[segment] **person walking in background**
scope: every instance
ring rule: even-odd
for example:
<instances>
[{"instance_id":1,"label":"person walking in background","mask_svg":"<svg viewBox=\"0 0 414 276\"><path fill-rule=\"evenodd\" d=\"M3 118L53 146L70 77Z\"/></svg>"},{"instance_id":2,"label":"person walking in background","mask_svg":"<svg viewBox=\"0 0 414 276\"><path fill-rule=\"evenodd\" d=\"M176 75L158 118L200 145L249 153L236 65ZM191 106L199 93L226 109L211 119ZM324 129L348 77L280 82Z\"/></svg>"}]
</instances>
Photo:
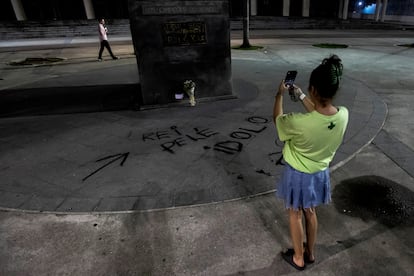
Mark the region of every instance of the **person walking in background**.
<instances>
[{"instance_id":1,"label":"person walking in background","mask_svg":"<svg viewBox=\"0 0 414 276\"><path fill-rule=\"evenodd\" d=\"M100 47L98 59L98 61L102 61L102 55L104 48L106 48L113 59L120 59L114 55L111 49L110 45L108 41L107 34L107 28L105 25L105 21L104 19L100 19L99 22L99 27L98 32L99 30Z\"/></svg>"},{"instance_id":2,"label":"person walking in background","mask_svg":"<svg viewBox=\"0 0 414 276\"><path fill-rule=\"evenodd\" d=\"M342 141L348 122L348 109L342 106L334 106L332 101L339 87L343 68L341 61L337 55L331 55L312 71L308 86L309 97L305 95L298 86L289 87L284 80L280 83L275 99L273 111L273 117L280 140L284 142L283 155L285 166L282 176L277 187L277 196L283 199L288 212L290 233L293 247L282 253L282 258L295 268L299 270L304 270L306 265L315 262L315 255L314 248L316 240L318 225L315 206L329 203L331 199L329 165ZM289 89L298 97L308 112L283 114L283 96ZM304 239L304 228L302 222L303 214L305 219L306 243Z\"/></svg>"}]
</instances>

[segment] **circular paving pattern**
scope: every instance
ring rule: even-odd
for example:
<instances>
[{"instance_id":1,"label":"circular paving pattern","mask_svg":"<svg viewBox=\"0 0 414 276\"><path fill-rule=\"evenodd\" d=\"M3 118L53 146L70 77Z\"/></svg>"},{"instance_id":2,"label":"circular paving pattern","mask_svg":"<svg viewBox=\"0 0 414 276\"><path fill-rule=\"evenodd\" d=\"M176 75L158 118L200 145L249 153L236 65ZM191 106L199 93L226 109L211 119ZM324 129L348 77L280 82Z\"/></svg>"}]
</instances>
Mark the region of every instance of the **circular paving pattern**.
<instances>
[{"instance_id":1,"label":"circular paving pattern","mask_svg":"<svg viewBox=\"0 0 414 276\"><path fill-rule=\"evenodd\" d=\"M287 66L279 57L268 53L263 51L245 53L233 57L233 86L238 98L220 101L198 101L196 108L185 105L139 111L126 111L6 118L0 120L1 137L0 200L2 207L57 212L76 212L145 210L216 202L252 196L273 191L282 168L280 161L282 145L276 141L276 133L271 117L275 84L274 75L284 76ZM351 116L349 127L343 144L332 164L335 168L339 166L370 141L382 126L386 113L385 105L371 90L360 82L346 76L336 103L349 107ZM93 71L79 71L79 75L89 74L91 79L115 73L111 68ZM289 111L301 111L302 107L286 98L285 109ZM116 68L117 74L123 74L136 65L131 58L131 63ZM304 67L299 70L299 82L306 83L306 73L310 67Z\"/></svg>"}]
</instances>

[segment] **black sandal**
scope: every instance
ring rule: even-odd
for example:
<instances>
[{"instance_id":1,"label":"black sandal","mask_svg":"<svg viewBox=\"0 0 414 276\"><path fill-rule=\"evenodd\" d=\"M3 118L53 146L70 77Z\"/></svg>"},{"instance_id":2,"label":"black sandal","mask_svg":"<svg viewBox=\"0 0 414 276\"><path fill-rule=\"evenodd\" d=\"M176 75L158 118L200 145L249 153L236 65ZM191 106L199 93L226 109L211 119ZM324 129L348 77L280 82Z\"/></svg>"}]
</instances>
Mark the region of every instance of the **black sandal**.
<instances>
[{"instance_id":1,"label":"black sandal","mask_svg":"<svg viewBox=\"0 0 414 276\"><path fill-rule=\"evenodd\" d=\"M312 264L315 262L315 258L314 260L310 260L309 253L305 251L304 252L304 262L308 264Z\"/></svg>"},{"instance_id":2,"label":"black sandal","mask_svg":"<svg viewBox=\"0 0 414 276\"><path fill-rule=\"evenodd\" d=\"M310 260L309 252L307 250L307 243L304 242L303 244L304 250L304 259L305 263L310 264L314 263L315 262L315 258L314 260Z\"/></svg>"},{"instance_id":3,"label":"black sandal","mask_svg":"<svg viewBox=\"0 0 414 276\"><path fill-rule=\"evenodd\" d=\"M314 260L310 260L309 254L305 249L304 254L304 262L307 264L312 264L315 262L315 258ZM294 255L294 249L292 248L290 248L286 250L283 254L290 255Z\"/></svg>"},{"instance_id":4,"label":"black sandal","mask_svg":"<svg viewBox=\"0 0 414 276\"><path fill-rule=\"evenodd\" d=\"M293 259L294 253L293 249L289 249L285 252L281 252L282 258L288 263L296 269L302 271L306 268L306 267L305 263L304 266L299 266L295 263Z\"/></svg>"}]
</instances>

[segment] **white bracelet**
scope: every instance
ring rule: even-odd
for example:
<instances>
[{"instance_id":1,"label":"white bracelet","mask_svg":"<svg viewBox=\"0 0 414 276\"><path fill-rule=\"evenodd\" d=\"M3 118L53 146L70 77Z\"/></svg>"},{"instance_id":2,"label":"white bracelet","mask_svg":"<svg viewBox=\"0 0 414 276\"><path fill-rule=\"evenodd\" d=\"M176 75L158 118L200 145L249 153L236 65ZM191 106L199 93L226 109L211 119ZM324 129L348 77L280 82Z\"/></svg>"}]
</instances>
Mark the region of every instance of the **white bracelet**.
<instances>
[{"instance_id":1,"label":"white bracelet","mask_svg":"<svg viewBox=\"0 0 414 276\"><path fill-rule=\"evenodd\" d=\"M304 93L300 95L299 98L302 102L306 96Z\"/></svg>"}]
</instances>

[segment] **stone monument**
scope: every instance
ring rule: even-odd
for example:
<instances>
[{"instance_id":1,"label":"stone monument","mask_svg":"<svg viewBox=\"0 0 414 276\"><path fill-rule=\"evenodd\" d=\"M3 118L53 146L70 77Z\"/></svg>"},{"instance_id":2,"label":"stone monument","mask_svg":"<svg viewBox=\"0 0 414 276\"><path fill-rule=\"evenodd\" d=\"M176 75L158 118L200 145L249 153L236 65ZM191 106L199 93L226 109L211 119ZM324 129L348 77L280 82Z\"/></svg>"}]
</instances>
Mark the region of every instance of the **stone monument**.
<instances>
[{"instance_id":1,"label":"stone monument","mask_svg":"<svg viewBox=\"0 0 414 276\"><path fill-rule=\"evenodd\" d=\"M187 80L191 80L196 83L195 94L196 99L204 98L227 97L232 96L231 68L230 33L229 7L228 0L189 0L185 1L163 0L129 0L130 26L138 65L143 105L156 105L165 104L175 101L174 95L179 92L183 93L183 83Z\"/></svg>"}]
</instances>

